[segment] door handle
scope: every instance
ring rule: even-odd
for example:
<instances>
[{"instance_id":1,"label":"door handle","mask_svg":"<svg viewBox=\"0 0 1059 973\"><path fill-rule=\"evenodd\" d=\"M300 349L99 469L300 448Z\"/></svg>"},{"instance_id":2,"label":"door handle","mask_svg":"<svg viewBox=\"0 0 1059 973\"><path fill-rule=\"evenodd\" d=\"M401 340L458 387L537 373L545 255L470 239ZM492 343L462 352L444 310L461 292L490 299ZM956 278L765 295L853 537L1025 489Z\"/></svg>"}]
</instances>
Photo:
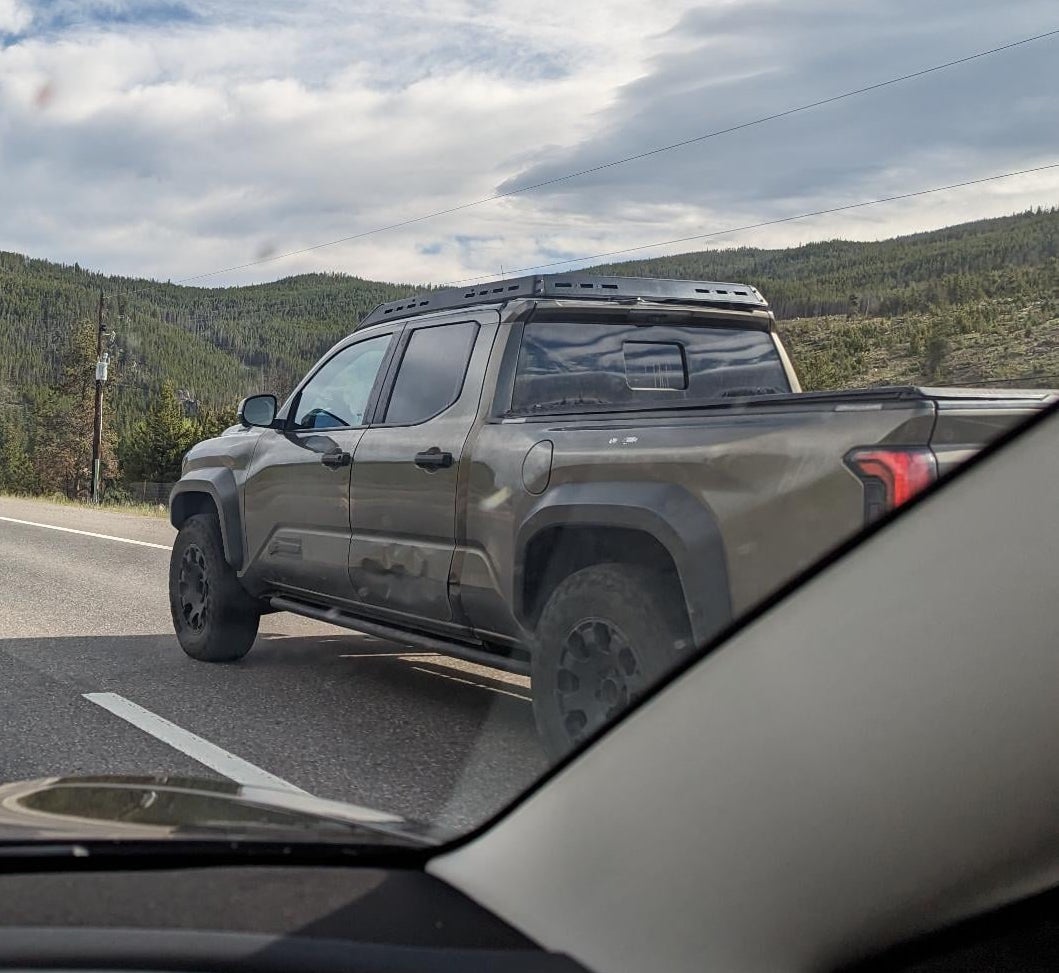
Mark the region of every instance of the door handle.
<instances>
[{"instance_id":1,"label":"door handle","mask_svg":"<svg viewBox=\"0 0 1059 973\"><path fill-rule=\"evenodd\" d=\"M451 453L441 451L440 448L435 446L425 451L417 453L414 460L416 466L422 469L430 471L451 467L453 464L453 457Z\"/></svg>"},{"instance_id":2,"label":"door handle","mask_svg":"<svg viewBox=\"0 0 1059 973\"><path fill-rule=\"evenodd\" d=\"M349 452L338 449L334 449L321 455L321 463L326 466L333 468L340 468L349 465L351 461L351 456Z\"/></svg>"}]
</instances>

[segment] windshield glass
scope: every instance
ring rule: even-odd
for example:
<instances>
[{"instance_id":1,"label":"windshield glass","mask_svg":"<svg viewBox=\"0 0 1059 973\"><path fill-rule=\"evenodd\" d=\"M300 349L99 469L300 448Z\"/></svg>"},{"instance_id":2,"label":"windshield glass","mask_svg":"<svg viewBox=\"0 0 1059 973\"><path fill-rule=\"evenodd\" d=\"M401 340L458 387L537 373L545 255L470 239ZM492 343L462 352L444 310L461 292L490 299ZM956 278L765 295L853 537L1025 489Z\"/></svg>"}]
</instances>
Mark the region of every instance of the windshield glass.
<instances>
[{"instance_id":1,"label":"windshield glass","mask_svg":"<svg viewBox=\"0 0 1059 973\"><path fill-rule=\"evenodd\" d=\"M467 832L525 792L546 770L623 715L657 683L805 571L1057 401L1059 375L1059 41L1051 2L937 3L909 18L908 5L732 2L418 3L45 2L0 0L0 672L6 696L0 728L0 841L64 834L179 840L183 835L422 844ZM288 405L264 428L239 403L263 392Z\"/></svg>"}]
</instances>

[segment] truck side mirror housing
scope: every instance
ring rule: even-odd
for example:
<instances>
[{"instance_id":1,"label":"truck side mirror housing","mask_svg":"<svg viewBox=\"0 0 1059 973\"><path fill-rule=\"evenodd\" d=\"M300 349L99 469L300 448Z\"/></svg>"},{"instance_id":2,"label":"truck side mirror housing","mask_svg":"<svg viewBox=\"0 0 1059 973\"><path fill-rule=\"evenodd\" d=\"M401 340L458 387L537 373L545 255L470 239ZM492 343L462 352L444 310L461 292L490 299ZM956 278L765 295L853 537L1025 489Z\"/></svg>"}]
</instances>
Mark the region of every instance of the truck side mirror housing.
<instances>
[{"instance_id":1,"label":"truck side mirror housing","mask_svg":"<svg viewBox=\"0 0 1059 973\"><path fill-rule=\"evenodd\" d=\"M239 406L237 416L240 423L247 427L258 427L269 428L273 427L278 409L277 398L271 394L257 394L243 399Z\"/></svg>"}]
</instances>

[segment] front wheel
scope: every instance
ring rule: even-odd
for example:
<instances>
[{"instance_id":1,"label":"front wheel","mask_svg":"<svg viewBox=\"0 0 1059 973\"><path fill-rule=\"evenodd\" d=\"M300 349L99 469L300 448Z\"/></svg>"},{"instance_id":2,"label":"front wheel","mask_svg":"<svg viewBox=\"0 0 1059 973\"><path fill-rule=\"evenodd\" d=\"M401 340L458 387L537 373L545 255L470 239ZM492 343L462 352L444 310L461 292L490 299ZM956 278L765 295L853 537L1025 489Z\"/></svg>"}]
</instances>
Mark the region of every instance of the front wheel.
<instances>
[{"instance_id":1,"label":"front wheel","mask_svg":"<svg viewBox=\"0 0 1059 973\"><path fill-rule=\"evenodd\" d=\"M230 662L240 659L249 651L256 637L261 613L260 605L243 588L235 572L225 559L218 520L214 515L199 514L191 517L181 526L172 550L169 578L170 606L177 638L186 654L199 661Z\"/></svg>"},{"instance_id":2,"label":"front wheel","mask_svg":"<svg viewBox=\"0 0 1059 973\"><path fill-rule=\"evenodd\" d=\"M582 569L565 579L554 591L540 616L532 665L532 690L535 719L546 751L551 759L558 759L620 713L671 667L682 650L690 646L690 632L679 582L644 568L622 564L603 564Z\"/></svg>"}]
</instances>

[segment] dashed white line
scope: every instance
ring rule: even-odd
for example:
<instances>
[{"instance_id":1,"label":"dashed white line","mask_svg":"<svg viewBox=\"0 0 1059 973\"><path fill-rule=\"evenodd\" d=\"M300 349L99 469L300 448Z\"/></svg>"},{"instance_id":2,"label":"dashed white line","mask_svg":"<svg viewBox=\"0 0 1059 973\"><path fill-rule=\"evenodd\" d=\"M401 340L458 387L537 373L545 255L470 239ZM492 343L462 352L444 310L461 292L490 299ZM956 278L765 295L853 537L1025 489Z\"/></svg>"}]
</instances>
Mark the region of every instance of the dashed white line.
<instances>
[{"instance_id":1,"label":"dashed white line","mask_svg":"<svg viewBox=\"0 0 1059 973\"><path fill-rule=\"evenodd\" d=\"M307 792L280 778L115 693L83 693L84 698L225 777L244 785L264 787L302 794Z\"/></svg>"},{"instance_id":2,"label":"dashed white line","mask_svg":"<svg viewBox=\"0 0 1059 973\"><path fill-rule=\"evenodd\" d=\"M529 702L532 702L532 697L493 687L474 681L460 678L417 666L410 666L414 670L459 683L490 691L499 694Z\"/></svg>"},{"instance_id":3,"label":"dashed white line","mask_svg":"<svg viewBox=\"0 0 1059 973\"><path fill-rule=\"evenodd\" d=\"M465 678L481 678L496 682L506 683L516 688L528 691L531 687L531 681L530 677L484 665L469 662L458 658L441 655L437 655L430 664L450 670Z\"/></svg>"},{"instance_id":4,"label":"dashed white line","mask_svg":"<svg viewBox=\"0 0 1059 973\"><path fill-rule=\"evenodd\" d=\"M163 550L171 550L171 545L162 544L138 540L55 525L1 516L0 521L21 525L41 528L104 540L113 541L134 545Z\"/></svg>"},{"instance_id":5,"label":"dashed white line","mask_svg":"<svg viewBox=\"0 0 1059 973\"><path fill-rule=\"evenodd\" d=\"M478 676L495 681L504 682L528 690L532 687L530 678L493 667L469 662L437 653L407 651L384 653L348 653L338 656L345 659L389 659L394 658L411 661L416 659L429 660L432 665L453 670L464 676ZM428 671L432 674L441 676L445 675L434 670L419 670ZM471 680L468 685L483 685ZM483 688L493 688L484 685Z\"/></svg>"}]
</instances>

